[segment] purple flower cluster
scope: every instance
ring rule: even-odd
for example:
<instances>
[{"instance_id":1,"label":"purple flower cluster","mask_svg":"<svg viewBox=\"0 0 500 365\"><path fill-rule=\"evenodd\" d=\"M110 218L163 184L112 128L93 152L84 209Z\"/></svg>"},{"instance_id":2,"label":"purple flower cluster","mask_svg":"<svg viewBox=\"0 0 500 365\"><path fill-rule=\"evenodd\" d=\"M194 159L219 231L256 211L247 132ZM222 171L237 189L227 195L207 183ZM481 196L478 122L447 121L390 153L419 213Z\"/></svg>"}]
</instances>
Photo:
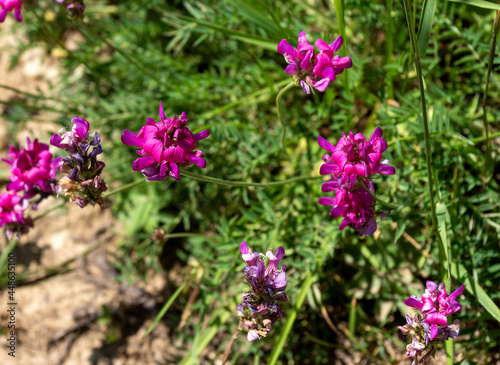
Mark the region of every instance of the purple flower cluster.
<instances>
[{"instance_id":1,"label":"purple flower cluster","mask_svg":"<svg viewBox=\"0 0 500 365\"><path fill-rule=\"evenodd\" d=\"M63 2L66 6L66 8L72 16L82 16L85 9L85 5L83 4L83 0L75 0L77 1L69 0L51 0L63 4Z\"/></svg>"},{"instance_id":2,"label":"purple flower cluster","mask_svg":"<svg viewBox=\"0 0 500 365\"><path fill-rule=\"evenodd\" d=\"M249 329L247 337L248 341L253 341L266 336L268 332L272 331L272 325L279 319L284 317L284 313L281 308L277 303L282 302L288 302L288 298L284 292L287 284L286 269L285 265L279 266L280 261L284 256L284 250L281 246L275 251L268 251L266 255L255 252L250 252L245 242L241 242L240 249L243 259L248 266L243 269L249 289L249 292L244 292L241 296L242 303L237 306L237 315L241 317Z\"/></svg>"},{"instance_id":3,"label":"purple flower cluster","mask_svg":"<svg viewBox=\"0 0 500 365\"><path fill-rule=\"evenodd\" d=\"M319 204L332 206L330 214L333 218L344 217L339 229L343 230L346 226L356 229L360 236L373 234L377 228L375 216L379 214L384 218L389 213L374 213L373 208L375 190L371 179L379 175L395 175L395 168L388 165L388 160L382 160L382 154L387 148L387 142L382 138L383 132L378 126L368 141L363 134L350 132L346 136L344 132L336 146L333 145L321 136L317 137L319 145L330 153L323 156L324 163L320 169L320 175L331 175L332 181L325 182L322 186L322 192L335 192L335 198L325 197L319 199Z\"/></svg>"},{"instance_id":4,"label":"purple flower cluster","mask_svg":"<svg viewBox=\"0 0 500 365\"><path fill-rule=\"evenodd\" d=\"M14 10L14 16L17 21L20 22L22 21L21 7L25 4L18 0L0 0L0 23L4 21L8 12Z\"/></svg>"},{"instance_id":5,"label":"purple flower cluster","mask_svg":"<svg viewBox=\"0 0 500 365\"><path fill-rule=\"evenodd\" d=\"M293 77L294 81L300 84L306 94L311 92L310 86L323 93L329 85L336 79L336 75L341 74L343 70L352 66L352 61L350 57L340 57L335 54L343 44L343 39L340 35L334 42L329 45L321 39L316 40L315 45L320 53L316 53L313 46L308 41L305 31L303 31L299 34L298 41L298 47L294 48L286 40L282 40L278 46L278 52L283 55L288 64L284 71Z\"/></svg>"},{"instance_id":6,"label":"purple flower cluster","mask_svg":"<svg viewBox=\"0 0 500 365\"><path fill-rule=\"evenodd\" d=\"M179 167L187 167L194 164L202 168L206 168L206 161L203 154L200 150L193 151L196 147L197 142L209 136L210 132L207 130L194 134L187 128L188 119L184 113L171 119L166 117L160 101L159 113L160 117L160 122L155 122L152 118L148 118L145 126L142 127L137 134L128 130L124 130L121 139L124 144L134 146L141 147L137 152L140 156L133 164L133 171L140 171L147 177L147 181L161 181L165 180L170 176L177 180L180 180Z\"/></svg>"},{"instance_id":7,"label":"purple flower cluster","mask_svg":"<svg viewBox=\"0 0 500 365\"><path fill-rule=\"evenodd\" d=\"M64 150L69 156L62 158L62 171L69 174L59 180L58 186L54 186L54 190L57 194L64 192L65 196L70 196L70 200L74 202L82 208L88 204L95 205L96 203L103 207L105 203L102 197L102 193L108 189L100 175L105 165L103 161L97 161L97 157L102 151L99 134L96 132L89 134L89 123L81 118L75 117L71 120L72 124L72 131L65 132L61 135L55 133L50 140L50 144Z\"/></svg>"},{"instance_id":8,"label":"purple flower cluster","mask_svg":"<svg viewBox=\"0 0 500 365\"><path fill-rule=\"evenodd\" d=\"M403 326L398 327L404 335L410 335L412 338L411 343L407 345L407 357L414 357L412 364L413 365L429 362L435 349L434 345L430 341L439 342L444 341L450 338L456 338L460 332L459 321L455 320L452 324L448 325L448 316L460 310L461 306L456 299L464 290L464 284L455 291L449 295L446 292L444 283L438 284L427 280L425 293L421 297L413 296L407 298L404 303L409 306L419 310L421 313L413 318L407 315L406 318L407 324ZM418 359L422 354L425 348L431 346L429 350L422 358Z\"/></svg>"}]
</instances>

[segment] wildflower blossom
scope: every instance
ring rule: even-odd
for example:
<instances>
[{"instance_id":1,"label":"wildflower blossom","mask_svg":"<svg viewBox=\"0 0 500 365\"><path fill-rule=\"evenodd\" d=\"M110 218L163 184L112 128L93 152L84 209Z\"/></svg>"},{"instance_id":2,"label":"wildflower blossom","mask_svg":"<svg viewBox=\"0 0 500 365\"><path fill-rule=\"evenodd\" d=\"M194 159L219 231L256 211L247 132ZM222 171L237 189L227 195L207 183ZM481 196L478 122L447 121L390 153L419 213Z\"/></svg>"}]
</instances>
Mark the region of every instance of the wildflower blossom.
<instances>
[{"instance_id":1,"label":"wildflower blossom","mask_svg":"<svg viewBox=\"0 0 500 365\"><path fill-rule=\"evenodd\" d=\"M404 303L409 306L419 310L420 314L413 317L406 316L407 325L398 327L404 335L410 335L412 339L410 344L407 345L407 357L414 357L412 364L428 363L436 349L436 343L452 338L456 338L460 334L459 320L455 320L452 324L448 325L448 320L447 316L456 312L462 307L455 299L464 291L464 284L448 296L444 287L444 282L438 285L431 281L427 281L425 293L420 298L416 296L412 296L406 299ZM418 358L428 346L429 350L423 357L419 359Z\"/></svg>"},{"instance_id":2,"label":"wildflower blossom","mask_svg":"<svg viewBox=\"0 0 500 365\"><path fill-rule=\"evenodd\" d=\"M8 12L14 10L14 18L19 22L23 21L22 20L21 7L25 4L18 0L0 0L0 22L4 22L5 19Z\"/></svg>"},{"instance_id":3,"label":"wildflower blossom","mask_svg":"<svg viewBox=\"0 0 500 365\"><path fill-rule=\"evenodd\" d=\"M7 190L12 190L18 192L23 191L25 198L29 199L40 193L41 199L46 197L52 193L50 186L55 180L56 172L59 168L61 158L53 159L47 144L41 143L36 139L33 142L27 137L27 147L20 150L9 144L8 159L1 159L10 165L10 178L11 182L7 186Z\"/></svg>"},{"instance_id":4,"label":"wildflower blossom","mask_svg":"<svg viewBox=\"0 0 500 365\"><path fill-rule=\"evenodd\" d=\"M140 156L133 164L133 171L140 171L147 177L147 181L162 181L166 179L170 176L180 181L179 167L187 167L194 164L202 168L206 168L206 161L203 154L200 150L193 151L196 147L197 142L209 136L210 132L207 130L194 134L187 128L188 119L185 112L171 119L166 117L160 101L159 113L160 117L160 122L155 122L152 118L148 118L145 126L142 127L137 134L128 130L124 130L121 139L124 144L134 146L141 147L137 152Z\"/></svg>"},{"instance_id":5,"label":"wildflower blossom","mask_svg":"<svg viewBox=\"0 0 500 365\"><path fill-rule=\"evenodd\" d=\"M4 192L0 196L0 227L6 226L6 232L9 240L13 238L16 233L26 233L28 229L32 224L31 219L24 217L24 211L28 208L29 204L28 200L16 193Z\"/></svg>"},{"instance_id":6,"label":"wildflower blossom","mask_svg":"<svg viewBox=\"0 0 500 365\"><path fill-rule=\"evenodd\" d=\"M335 198L331 197L323 197L318 200L321 205L332 205L330 215L335 219L341 216L345 218L340 225L339 229L342 230L347 226L356 230L360 236L373 234L378 229L373 210L373 199L369 192L359 186L351 192L350 191L336 188L338 181L332 181L323 184L322 192L335 191ZM366 184L369 189L373 194L374 190L372 182L368 180Z\"/></svg>"},{"instance_id":7,"label":"wildflower blossom","mask_svg":"<svg viewBox=\"0 0 500 365\"><path fill-rule=\"evenodd\" d=\"M321 175L333 174L339 181L341 185L349 184L349 189L353 188L357 178L371 178L374 174L389 175L394 175L395 171L394 167L388 165L388 160L382 160L382 154L387 148L387 143L382 137L383 133L381 128L377 127L368 142L362 133L354 134L351 130L347 136L342 131L342 136L339 140L336 146L333 145L321 136L318 137L318 142L321 147L331 153L324 155L323 160L326 163L321 166L320 171Z\"/></svg>"},{"instance_id":8,"label":"wildflower blossom","mask_svg":"<svg viewBox=\"0 0 500 365\"><path fill-rule=\"evenodd\" d=\"M72 125L72 131L64 132L62 135L54 134L49 142L55 146L64 150L69 156L62 158L62 171L68 173L68 175L59 180L58 186L53 189L58 193L64 192L65 196L70 196L70 200L74 202L82 208L88 204L95 205L96 203L103 207L105 203L102 197L102 193L108 189L100 175L105 166L105 163L97 160L97 156L102 153L102 147L100 143L100 135L96 132L89 134L89 124L86 120L76 117L71 119Z\"/></svg>"},{"instance_id":9,"label":"wildflower blossom","mask_svg":"<svg viewBox=\"0 0 500 365\"><path fill-rule=\"evenodd\" d=\"M320 169L320 175L330 175L333 180L323 183L322 192L335 192L335 197L324 197L319 199L319 204L332 206L330 214L333 218L344 217L339 229L343 230L346 226L356 229L360 236L373 234L377 230L376 216L380 215L383 220L389 213L378 213L373 210L374 200L372 196L375 192L371 178L375 178L377 174L386 175L392 175L396 173L394 167L388 165L388 160L382 160L382 154L387 148L387 142L382 138L383 132L378 126L368 141L361 133L355 134L351 132L346 136L343 132L341 138L335 146L322 137L318 136L318 142L321 147L331 153L323 156L324 163Z\"/></svg>"},{"instance_id":10,"label":"wildflower blossom","mask_svg":"<svg viewBox=\"0 0 500 365\"><path fill-rule=\"evenodd\" d=\"M247 337L248 341L253 341L266 336L268 332L272 331L272 326L276 321L285 316L281 308L277 303L282 302L288 302L287 296L284 292L287 284L286 269L285 265L280 266L279 264L284 255L284 250L281 246L276 251L270 250L265 255L254 252L250 252L245 242L241 242L240 249L243 259L248 266L243 269L250 290L241 295L242 302L237 307L237 315L242 317L249 330Z\"/></svg>"},{"instance_id":11,"label":"wildflower blossom","mask_svg":"<svg viewBox=\"0 0 500 365\"><path fill-rule=\"evenodd\" d=\"M313 46L308 41L305 31L301 31L298 40L299 44L296 49L283 39L278 46L278 52L283 55L288 64L284 72L294 76L294 81L299 83L306 94L310 94L310 86L321 92L323 92L335 79L337 74L341 74L343 70L352 66L352 61L350 57L340 57L335 54L343 44L343 39L340 35L334 42L329 45L321 39L316 40L315 45L320 53L316 53Z\"/></svg>"}]
</instances>

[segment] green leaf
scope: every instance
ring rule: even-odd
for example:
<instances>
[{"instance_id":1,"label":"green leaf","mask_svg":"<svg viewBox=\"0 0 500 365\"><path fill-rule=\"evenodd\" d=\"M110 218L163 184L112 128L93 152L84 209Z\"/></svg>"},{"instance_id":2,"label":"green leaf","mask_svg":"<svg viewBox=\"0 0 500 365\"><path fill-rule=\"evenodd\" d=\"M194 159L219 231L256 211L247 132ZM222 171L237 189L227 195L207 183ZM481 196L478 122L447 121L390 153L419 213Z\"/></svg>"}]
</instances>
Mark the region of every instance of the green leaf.
<instances>
[{"instance_id":1,"label":"green leaf","mask_svg":"<svg viewBox=\"0 0 500 365\"><path fill-rule=\"evenodd\" d=\"M479 285L467 271L463 265L459 263L453 263L452 265L451 272L452 276L464 285L468 292L469 292L475 296L483 307L488 312L500 323L500 310L498 307L483 289Z\"/></svg>"},{"instance_id":2,"label":"green leaf","mask_svg":"<svg viewBox=\"0 0 500 365\"><path fill-rule=\"evenodd\" d=\"M406 223L403 222L399 224L398 225L394 239L394 244L396 243L403 234L406 228Z\"/></svg>"},{"instance_id":3,"label":"green leaf","mask_svg":"<svg viewBox=\"0 0 500 365\"><path fill-rule=\"evenodd\" d=\"M424 0L421 19L419 28L417 36L417 45L419 57L424 57L427 49L430 37L430 31L431 33L436 4L435 0Z\"/></svg>"},{"instance_id":4,"label":"green leaf","mask_svg":"<svg viewBox=\"0 0 500 365\"><path fill-rule=\"evenodd\" d=\"M445 204L439 201L436 205L436 215L438 226L438 230L443 246L443 250L445 254L447 261L449 256L448 253L448 241L447 224L450 224L450 218Z\"/></svg>"},{"instance_id":5,"label":"green leaf","mask_svg":"<svg viewBox=\"0 0 500 365\"><path fill-rule=\"evenodd\" d=\"M500 4L497 4L482 0L449 0L447 1L453 2L457 2L485 9L498 10L500 10Z\"/></svg>"}]
</instances>

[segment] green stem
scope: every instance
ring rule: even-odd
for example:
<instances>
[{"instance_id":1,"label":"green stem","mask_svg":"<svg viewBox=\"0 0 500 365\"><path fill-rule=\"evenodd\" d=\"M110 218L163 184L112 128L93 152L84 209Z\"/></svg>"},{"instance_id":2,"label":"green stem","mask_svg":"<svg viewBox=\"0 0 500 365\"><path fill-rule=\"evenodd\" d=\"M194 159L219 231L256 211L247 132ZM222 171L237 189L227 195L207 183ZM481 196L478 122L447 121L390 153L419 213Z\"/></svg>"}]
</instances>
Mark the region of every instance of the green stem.
<instances>
[{"instance_id":1,"label":"green stem","mask_svg":"<svg viewBox=\"0 0 500 365\"><path fill-rule=\"evenodd\" d=\"M427 114L425 96L422 72L421 70L416 38L415 31L411 16L411 9L409 0L404 0L405 13L409 31L414 57L415 68L416 68L419 85L422 110L422 114L424 127L424 132L425 146L428 181L430 203L431 207L431 215L433 228L437 229L437 221L434 201L433 182L432 169L431 152Z\"/></svg>"},{"instance_id":2,"label":"green stem","mask_svg":"<svg viewBox=\"0 0 500 365\"><path fill-rule=\"evenodd\" d=\"M58 209L63 207L66 203L66 201L64 201L48 209L34 218L33 217L33 222L45 216L53 211L57 210Z\"/></svg>"},{"instance_id":3,"label":"green stem","mask_svg":"<svg viewBox=\"0 0 500 365\"><path fill-rule=\"evenodd\" d=\"M131 183L127 184L115 189L110 191L102 196L105 199L117 193L122 191L127 190L133 187L139 186L146 183L147 182L145 179L141 179Z\"/></svg>"},{"instance_id":4,"label":"green stem","mask_svg":"<svg viewBox=\"0 0 500 365\"><path fill-rule=\"evenodd\" d=\"M393 0L387 0L387 33L386 31L387 37L387 44L386 65L392 64L393 60L393 45L392 22L392 18ZM394 93L393 76L392 78L393 73L392 70L387 73L387 79L388 97L392 99L394 98Z\"/></svg>"},{"instance_id":5,"label":"green stem","mask_svg":"<svg viewBox=\"0 0 500 365\"><path fill-rule=\"evenodd\" d=\"M281 146L283 149L285 148L284 143L286 131L286 127L285 125L283 113L284 113L284 107L282 101L281 103L281 99L285 92L294 86L294 82L291 82L285 86L278 94L276 98L276 104L278 116L281 126L282 130L281 135Z\"/></svg>"},{"instance_id":6,"label":"green stem","mask_svg":"<svg viewBox=\"0 0 500 365\"><path fill-rule=\"evenodd\" d=\"M336 11L337 20L339 25L340 32L342 36L343 40L343 44L341 53L343 58L347 56L347 42L345 22L345 16L344 11L345 5L344 0L334 0L334 4ZM349 86L348 69L344 69L345 79L345 87L348 93L349 91Z\"/></svg>"},{"instance_id":7,"label":"green stem","mask_svg":"<svg viewBox=\"0 0 500 365\"><path fill-rule=\"evenodd\" d=\"M488 124L487 117L486 104L486 100L488 91L491 72L495 55L497 33L499 32L500 24L499 18L500 16L500 11L497 12L493 27L493 32L490 47L487 72L485 86L482 103L483 113L483 120L485 132L486 143L485 168L485 181L487 181L488 175L488 167L490 163L491 156Z\"/></svg>"},{"instance_id":8,"label":"green stem","mask_svg":"<svg viewBox=\"0 0 500 365\"><path fill-rule=\"evenodd\" d=\"M226 186L252 187L259 187L263 188L268 187L285 185L291 183L297 182L318 179L322 176L311 177L313 176L300 176L280 181L274 181L266 183L251 182L237 181L232 181L220 179L212 177L195 174L188 172L182 169L179 174L196 180L208 182Z\"/></svg>"}]
</instances>

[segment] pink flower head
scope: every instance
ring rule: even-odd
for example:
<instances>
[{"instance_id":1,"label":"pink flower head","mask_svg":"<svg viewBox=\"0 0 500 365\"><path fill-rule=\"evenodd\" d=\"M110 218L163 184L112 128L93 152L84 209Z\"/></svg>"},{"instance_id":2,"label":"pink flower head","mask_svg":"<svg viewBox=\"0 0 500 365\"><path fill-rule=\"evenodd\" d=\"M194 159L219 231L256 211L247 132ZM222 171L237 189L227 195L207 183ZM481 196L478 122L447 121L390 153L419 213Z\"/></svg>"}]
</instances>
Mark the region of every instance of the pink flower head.
<instances>
[{"instance_id":1,"label":"pink flower head","mask_svg":"<svg viewBox=\"0 0 500 365\"><path fill-rule=\"evenodd\" d=\"M6 226L8 239L11 239L16 232L25 233L31 224L31 220L24 217L24 211L28 208L29 204L28 200L15 193L3 192L0 196L0 227Z\"/></svg>"},{"instance_id":2,"label":"pink flower head","mask_svg":"<svg viewBox=\"0 0 500 365\"><path fill-rule=\"evenodd\" d=\"M24 197L30 199L38 193L46 193L51 192L50 185L54 180L56 176L56 170L60 169L60 158L53 159L47 144L39 143L36 138L33 142L27 137L27 147L20 150L10 145L8 155L9 159L1 159L5 162L11 165L10 174L11 183L7 184L7 190L20 191L24 191Z\"/></svg>"},{"instance_id":3,"label":"pink flower head","mask_svg":"<svg viewBox=\"0 0 500 365\"><path fill-rule=\"evenodd\" d=\"M141 148L136 152L141 156L133 164L133 171L140 171L147 177L147 181L161 181L167 179L170 175L177 180L180 180L179 167L187 167L194 164L202 168L206 168L206 161L203 154L200 150L193 151L196 147L197 142L209 136L210 132L207 130L202 131L194 135L186 126L188 122L185 112L171 119L166 117L160 101L160 122L155 122L152 118L148 118L145 126L141 127L138 133L125 130L121 137L122 142L127 145L136 146Z\"/></svg>"},{"instance_id":4,"label":"pink flower head","mask_svg":"<svg viewBox=\"0 0 500 365\"><path fill-rule=\"evenodd\" d=\"M335 191L335 198L331 197L323 197L318 200L321 205L331 205L332 207L330 214L333 218L344 217L344 219L341 223L339 229L342 230L347 226L356 230L360 236L367 236L373 234L377 228L377 224L374 216L373 207L373 199L369 193L361 187L357 188L352 192L338 188L338 182L335 180L323 184L322 189L323 192ZM374 189L371 181L367 179L366 184L373 194Z\"/></svg>"},{"instance_id":5,"label":"pink flower head","mask_svg":"<svg viewBox=\"0 0 500 365\"><path fill-rule=\"evenodd\" d=\"M440 328L437 326L447 326L447 316L452 314L460 310L461 306L455 299L464 291L464 285L462 285L455 291L451 294L447 296L444 283L438 285L431 281L427 281L426 285L426 289L420 300L416 295L406 299L404 303L407 305L417 309L421 312L424 317L426 323L431 325L430 332L430 339L432 340L438 335Z\"/></svg>"},{"instance_id":6,"label":"pink flower head","mask_svg":"<svg viewBox=\"0 0 500 365\"><path fill-rule=\"evenodd\" d=\"M22 21L21 7L25 4L18 0L0 0L0 22L4 22L5 19L8 12L14 10L14 16L17 21L20 22Z\"/></svg>"},{"instance_id":7,"label":"pink flower head","mask_svg":"<svg viewBox=\"0 0 500 365\"><path fill-rule=\"evenodd\" d=\"M288 64L284 72L294 76L294 80L298 81L306 94L310 94L310 86L321 92L323 92L335 79L337 74L341 74L343 70L352 66L352 61L350 57L340 57L334 54L342 46L343 40L341 36L329 45L321 39L316 40L315 45L319 52L318 54L308 40L304 30L299 35L298 41L299 45L295 48L289 44L286 40L282 40L278 46L278 52L283 55Z\"/></svg>"},{"instance_id":8,"label":"pink flower head","mask_svg":"<svg viewBox=\"0 0 500 365\"><path fill-rule=\"evenodd\" d=\"M391 175L395 174L395 170L393 166L388 166L388 160L382 160L382 154L387 148L387 143L382 137L383 133L380 127L377 127L368 142L361 133L354 134L351 130L347 136L343 133L336 146L333 145L321 136L318 137L318 142L321 147L331 153L324 155L323 160L326 163L321 166L320 171L321 175L333 174L339 181L342 186L349 186L349 190L353 188L357 178L371 178L374 174Z\"/></svg>"}]
</instances>

